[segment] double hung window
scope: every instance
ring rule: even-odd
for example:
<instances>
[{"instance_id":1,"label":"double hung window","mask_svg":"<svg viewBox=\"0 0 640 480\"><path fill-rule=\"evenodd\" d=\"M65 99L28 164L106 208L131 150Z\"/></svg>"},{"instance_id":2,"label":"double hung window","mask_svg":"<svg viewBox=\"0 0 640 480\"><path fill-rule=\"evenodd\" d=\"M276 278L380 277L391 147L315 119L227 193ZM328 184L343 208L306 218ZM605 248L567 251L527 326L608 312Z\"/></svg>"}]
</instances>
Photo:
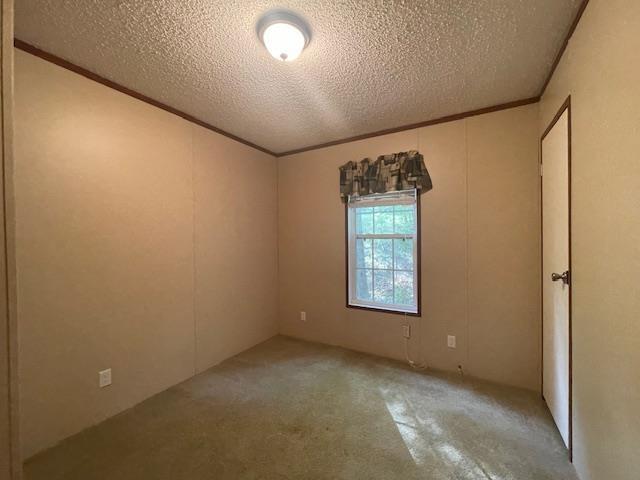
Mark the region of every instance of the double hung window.
<instances>
[{"instance_id":1,"label":"double hung window","mask_svg":"<svg viewBox=\"0 0 640 480\"><path fill-rule=\"evenodd\" d=\"M419 218L416 192L412 190L350 199L347 205L348 283L348 307L366 308L419 315Z\"/></svg>"}]
</instances>

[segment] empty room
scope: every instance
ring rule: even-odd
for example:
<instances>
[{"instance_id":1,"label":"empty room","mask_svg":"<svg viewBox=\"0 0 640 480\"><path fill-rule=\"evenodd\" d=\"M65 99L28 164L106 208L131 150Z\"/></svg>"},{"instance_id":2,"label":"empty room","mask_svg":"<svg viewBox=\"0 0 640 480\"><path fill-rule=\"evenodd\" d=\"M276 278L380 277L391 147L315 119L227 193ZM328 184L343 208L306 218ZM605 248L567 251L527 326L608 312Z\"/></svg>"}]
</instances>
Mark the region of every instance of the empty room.
<instances>
[{"instance_id":1,"label":"empty room","mask_svg":"<svg viewBox=\"0 0 640 480\"><path fill-rule=\"evenodd\" d=\"M640 1L629 0L1 0L0 117L2 164L0 227L0 480L315 480L640 480Z\"/></svg>"}]
</instances>

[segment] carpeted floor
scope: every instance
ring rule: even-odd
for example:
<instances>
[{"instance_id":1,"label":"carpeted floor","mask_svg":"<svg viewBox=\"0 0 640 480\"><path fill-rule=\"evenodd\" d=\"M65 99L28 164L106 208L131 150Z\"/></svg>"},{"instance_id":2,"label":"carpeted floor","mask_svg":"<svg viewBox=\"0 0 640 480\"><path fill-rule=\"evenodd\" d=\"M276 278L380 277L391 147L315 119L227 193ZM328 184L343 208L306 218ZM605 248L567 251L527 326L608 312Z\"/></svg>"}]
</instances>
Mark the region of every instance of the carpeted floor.
<instances>
[{"instance_id":1,"label":"carpeted floor","mask_svg":"<svg viewBox=\"0 0 640 480\"><path fill-rule=\"evenodd\" d=\"M403 364L337 348L313 344L277 336L82 433L26 462L26 480L79 479L83 480L212 479L354 479L513 480L576 479L575 474L548 412L538 394L440 373L414 371Z\"/></svg>"}]
</instances>

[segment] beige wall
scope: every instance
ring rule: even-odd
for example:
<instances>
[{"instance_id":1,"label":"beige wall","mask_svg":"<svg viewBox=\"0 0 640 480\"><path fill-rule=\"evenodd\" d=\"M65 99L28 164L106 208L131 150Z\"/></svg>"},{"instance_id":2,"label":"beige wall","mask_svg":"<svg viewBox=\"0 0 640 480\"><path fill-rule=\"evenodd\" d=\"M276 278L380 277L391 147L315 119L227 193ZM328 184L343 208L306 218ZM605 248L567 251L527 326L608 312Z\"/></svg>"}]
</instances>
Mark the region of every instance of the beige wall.
<instances>
[{"instance_id":1,"label":"beige wall","mask_svg":"<svg viewBox=\"0 0 640 480\"><path fill-rule=\"evenodd\" d=\"M572 97L572 164L573 356L573 412L574 462L582 480L628 480L640 477L640 458L637 453L640 442L640 373L640 221L640 129L640 64L637 59L640 48L640 3L635 0L591 0L540 104L540 131L544 130L568 95Z\"/></svg>"},{"instance_id":2,"label":"beige wall","mask_svg":"<svg viewBox=\"0 0 640 480\"><path fill-rule=\"evenodd\" d=\"M200 127L193 127L195 211L195 279L196 344L198 370L203 370L277 333L277 187L277 172L275 158L213 133Z\"/></svg>"},{"instance_id":3,"label":"beige wall","mask_svg":"<svg viewBox=\"0 0 640 480\"><path fill-rule=\"evenodd\" d=\"M25 53L16 50L16 172L18 292L19 298L22 422L24 454L28 456L88 426L94 424L276 333L277 230L276 225L276 162L271 157ZM113 368L113 386L99 390L97 371ZM234 177L250 172L256 173L240 189Z\"/></svg>"},{"instance_id":4,"label":"beige wall","mask_svg":"<svg viewBox=\"0 0 640 480\"><path fill-rule=\"evenodd\" d=\"M540 332L539 253L538 105L531 105L429 127L382 136L285 157L278 158L279 224L279 321L282 334L338 345L394 358L405 358L401 326L405 321L404 316L345 309L344 208L339 199L338 166L348 161L417 148L423 153L434 183L434 190L422 196L422 319L407 319L415 327L410 349L413 357L439 369L456 370L459 363L467 374L533 389L539 389L539 338ZM446 348L447 334L457 335L457 349ZM299 320L302 309L308 313L306 323Z\"/></svg>"}]
</instances>

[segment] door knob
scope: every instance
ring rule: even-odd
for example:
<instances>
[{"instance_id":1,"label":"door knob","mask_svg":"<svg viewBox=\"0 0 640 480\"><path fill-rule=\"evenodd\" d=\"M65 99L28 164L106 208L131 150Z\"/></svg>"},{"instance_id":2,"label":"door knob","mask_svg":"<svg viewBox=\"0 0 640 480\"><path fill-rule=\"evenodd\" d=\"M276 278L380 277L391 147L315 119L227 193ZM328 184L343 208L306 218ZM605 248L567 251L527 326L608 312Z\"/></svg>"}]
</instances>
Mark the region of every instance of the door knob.
<instances>
[{"instance_id":1,"label":"door knob","mask_svg":"<svg viewBox=\"0 0 640 480\"><path fill-rule=\"evenodd\" d=\"M570 275L569 271L566 271L561 274L557 273L552 273L551 278L553 282L560 280L562 280L563 284L564 284L568 285L570 281Z\"/></svg>"}]
</instances>

